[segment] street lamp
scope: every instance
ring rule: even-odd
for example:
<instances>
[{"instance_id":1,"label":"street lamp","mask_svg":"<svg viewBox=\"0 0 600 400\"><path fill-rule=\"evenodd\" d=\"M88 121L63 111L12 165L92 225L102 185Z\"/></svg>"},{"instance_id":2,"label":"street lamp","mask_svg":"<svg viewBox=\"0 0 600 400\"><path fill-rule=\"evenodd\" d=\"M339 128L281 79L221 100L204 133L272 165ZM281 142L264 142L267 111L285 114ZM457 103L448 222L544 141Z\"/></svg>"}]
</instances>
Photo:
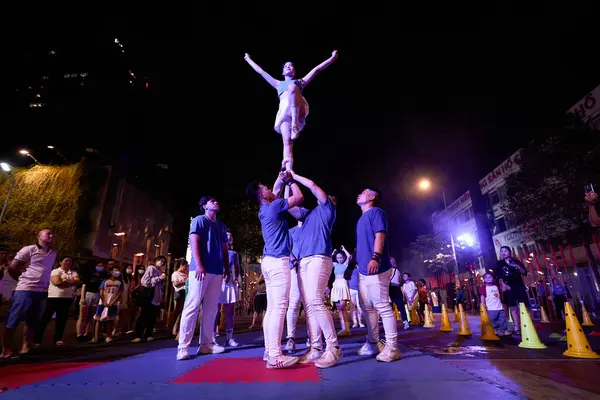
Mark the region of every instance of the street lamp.
<instances>
[{"instance_id":1,"label":"street lamp","mask_svg":"<svg viewBox=\"0 0 600 400\"><path fill-rule=\"evenodd\" d=\"M121 239L120 259L120 266L123 267L124 263L124 259L123 259L125 247L126 232L117 232L119 233L114 233L115 236L120 237L121 237L122 241Z\"/></svg>"},{"instance_id":2,"label":"street lamp","mask_svg":"<svg viewBox=\"0 0 600 400\"><path fill-rule=\"evenodd\" d=\"M12 169L10 165L4 162L3 162L1 163L0 164L0 168L6 173L7 173L11 182L2 210L0 214L0 223L1 223L5 214L10 196L15 185L15 181L14 177L12 173Z\"/></svg>"},{"instance_id":3,"label":"street lamp","mask_svg":"<svg viewBox=\"0 0 600 400\"><path fill-rule=\"evenodd\" d=\"M50 145L48 145L47 148L55 151L59 157L60 156L64 161L67 161L66 157L61 153L57 147Z\"/></svg>"},{"instance_id":4,"label":"street lamp","mask_svg":"<svg viewBox=\"0 0 600 400\"><path fill-rule=\"evenodd\" d=\"M25 156L29 157L34 160L35 163L39 165L41 164L28 150L24 149L23 149L19 151L19 153Z\"/></svg>"},{"instance_id":5,"label":"street lamp","mask_svg":"<svg viewBox=\"0 0 600 400\"><path fill-rule=\"evenodd\" d=\"M457 288L460 287L459 272L458 263L455 246L452 230L449 222L448 228L450 235L451 246L453 255L454 263L454 267L455 283ZM418 184L419 189L422 191L429 191L432 186L430 179L421 179ZM444 207L444 211L447 207L446 196L442 187L441 191Z\"/></svg>"}]
</instances>

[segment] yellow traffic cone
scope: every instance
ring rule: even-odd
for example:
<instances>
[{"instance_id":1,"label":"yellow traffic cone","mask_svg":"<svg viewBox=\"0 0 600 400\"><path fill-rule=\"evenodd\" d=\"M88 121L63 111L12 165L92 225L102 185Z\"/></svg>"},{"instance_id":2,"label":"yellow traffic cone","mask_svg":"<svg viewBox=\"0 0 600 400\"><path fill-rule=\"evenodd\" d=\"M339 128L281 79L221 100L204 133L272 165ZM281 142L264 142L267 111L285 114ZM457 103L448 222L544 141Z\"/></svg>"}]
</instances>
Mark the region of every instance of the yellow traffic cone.
<instances>
[{"instance_id":1,"label":"yellow traffic cone","mask_svg":"<svg viewBox=\"0 0 600 400\"><path fill-rule=\"evenodd\" d=\"M541 316L540 323L550 323L549 319L548 319L547 315L543 306L540 306Z\"/></svg>"},{"instance_id":2,"label":"yellow traffic cone","mask_svg":"<svg viewBox=\"0 0 600 400\"><path fill-rule=\"evenodd\" d=\"M540 340L527 310L524 303L519 303L520 309L521 331L522 341L518 346L523 348L536 349L543 349L547 348Z\"/></svg>"},{"instance_id":3,"label":"yellow traffic cone","mask_svg":"<svg viewBox=\"0 0 600 400\"><path fill-rule=\"evenodd\" d=\"M393 306L393 310L397 321L400 321L400 317L397 306L396 305L395 303Z\"/></svg>"},{"instance_id":4,"label":"yellow traffic cone","mask_svg":"<svg viewBox=\"0 0 600 400\"><path fill-rule=\"evenodd\" d=\"M595 326L595 325L592 321L589 314L586 309L584 304L582 302L582 307L583 321L582 326L589 327Z\"/></svg>"},{"instance_id":5,"label":"yellow traffic cone","mask_svg":"<svg viewBox=\"0 0 600 400\"><path fill-rule=\"evenodd\" d=\"M428 304L425 305L424 316L424 323L423 327L426 328L434 328L433 321L432 323L431 316L431 312Z\"/></svg>"},{"instance_id":6,"label":"yellow traffic cone","mask_svg":"<svg viewBox=\"0 0 600 400\"><path fill-rule=\"evenodd\" d=\"M419 326L420 324L420 318L416 310L416 303L413 303L413 305L411 308L410 315L411 317L410 326Z\"/></svg>"},{"instance_id":7,"label":"yellow traffic cone","mask_svg":"<svg viewBox=\"0 0 600 400\"><path fill-rule=\"evenodd\" d=\"M462 304L459 304L459 326L458 335L464 336L468 336L472 335L472 333L468 324L468 322Z\"/></svg>"},{"instance_id":8,"label":"yellow traffic cone","mask_svg":"<svg viewBox=\"0 0 600 400\"><path fill-rule=\"evenodd\" d=\"M459 311L458 306L455 305L454 312L454 321L452 322L459 322L460 320L459 315Z\"/></svg>"},{"instance_id":9,"label":"yellow traffic cone","mask_svg":"<svg viewBox=\"0 0 600 400\"><path fill-rule=\"evenodd\" d=\"M453 328L451 327L447 311L445 304L442 304L442 308L441 325L440 331L445 332L449 332L453 331Z\"/></svg>"},{"instance_id":10,"label":"yellow traffic cone","mask_svg":"<svg viewBox=\"0 0 600 400\"><path fill-rule=\"evenodd\" d=\"M486 306L484 303L480 303L480 308L481 330L481 334L479 339L484 340L492 341L493 340L500 340L500 338L495 334L487 313Z\"/></svg>"},{"instance_id":11,"label":"yellow traffic cone","mask_svg":"<svg viewBox=\"0 0 600 400\"><path fill-rule=\"evenodd\" d=\"M565 302L565 313L567 333L567 350L562 354L566 356L578 358L596 359L600 358L600 356L592 350L586 337L580 325L576 315L571 306L568 302Z\"/></svg>"}]
</instances>

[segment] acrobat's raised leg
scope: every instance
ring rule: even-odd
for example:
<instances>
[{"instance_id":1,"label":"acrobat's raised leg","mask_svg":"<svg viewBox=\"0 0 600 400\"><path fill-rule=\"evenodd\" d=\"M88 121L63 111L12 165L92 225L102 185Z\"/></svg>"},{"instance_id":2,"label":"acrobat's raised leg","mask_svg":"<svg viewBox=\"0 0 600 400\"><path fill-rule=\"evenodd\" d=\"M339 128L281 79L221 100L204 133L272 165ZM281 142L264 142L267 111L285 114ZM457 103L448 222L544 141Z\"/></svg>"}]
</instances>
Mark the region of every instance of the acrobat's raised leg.
<instances>
[{"instance_id":1,"label":"acrobat's raised leg","mask_svg":"<svg viewBox=\"0 0 600 400\"><path fill-rule=\"evenodd\" d=\"M293 167L293 155L292 151L293 145L293 141L291 138L291 126L289 122L285 121L281 125L281 132L283 143L283 153L282 170L286 170L290 171Z\"/></svg>"},{"instance_id":2,"label":"acrobat's raised leg","mask_svg":"<svg viewBox=\"0 0 600 400\"><path fill-rule=\"evenodd\" d=\"M296 84L291 84L288 88L289 107L291 119L291 140L295 140L298 136L300 132L300 128L298 124L299 115L302 104L302 95L299 88Z\"/></svg>"}]
</instances>

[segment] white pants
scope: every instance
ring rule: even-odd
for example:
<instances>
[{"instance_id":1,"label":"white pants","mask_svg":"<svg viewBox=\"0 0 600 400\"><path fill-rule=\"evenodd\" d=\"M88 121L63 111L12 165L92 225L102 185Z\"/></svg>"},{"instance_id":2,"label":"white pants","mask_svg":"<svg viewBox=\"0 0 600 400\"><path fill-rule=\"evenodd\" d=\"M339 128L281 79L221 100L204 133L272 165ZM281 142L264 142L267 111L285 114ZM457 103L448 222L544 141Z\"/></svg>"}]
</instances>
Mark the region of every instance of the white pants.
<instances>
[{"instance_id":1,"label":"white pants","mask_svg":"<svg viewBox=\"0 0 600 400\"><path fill-rule=\"evenodd\" d=\"M354 289L350 289L352 309L352 314L353 324L357 324L362 323L362 320L363 312L360 305L359 298L359 291Z\"/></svg>"},{"instance_id":2,"label":"white pants","mask_svg":"<svg viewBox=\"0 0 600 400\"><path fill-rule=\"evenodd\" d=\"M331 257L323 256L312 256L301 259L298 268L298 278L301 295L304 300L304 304L306 311L307 322L310 334L311 345L320 344L321 332L324 334L327 348L338 347L338 341L332 316L325 306L324 301L324 296L332 269L332 262Z\"/></svg>"},{"instance_id":3,"label":"white pants","mask_svg":"<svg viewBox=\"0 0 600 400\"><path fill-rule=\"evenodd\" d=\"M281 338L290 296L290 270L289 257L278 258L268 257L264 257L261 264L261 271L265 281L267 296L267 308L263 320L263 330L265 347L270 357L276 357L282 355L281 346Z\"/></svg>"},{"instance_id":4,"label":"white pants","mask_svg":"<svg viewBox=\"0 0 600 400\"><path fill-rule=\"evenodd\" d=\"M195 271L189 272L189 287L181 317L178 349L187 349L192 341L200 310L200 306L202 303L202 312L200 328L200 345L205 345L213 342L214 323L218 309L218 303L221 295L222 279L222 275L206 274L203 280L197 280Z\"/></svg>"},{"instance_id":5,"label":"white pants","mask_svg":"<svg viewBox=\"0 0 600 400\"><path fill-rule=\"evenodd\" d=\"M292 269L290 275L290 282L291 280L290 290L289 301L286 318L287 330L287 338L295 338L296 331L296 327L301 301L301 297L299 287L297 271L294 269Z\"/></svg>"},{"instance_id":6,"label":"white pants","mask_svg":"<svg viewBox=\"0 0 600 400\"><path fill-rule=\"evenodd\" d=\"M374 343L379 342L379 334L378 313L381 317L385 333L386 344L395 348L397 347L397 323L389 298L389 287L392 271L391 269L383 273L375 275L363 275L359 273L359 295L361 307L365 315L366 323L368 332L367 337L369 342Z\"/></svg>"}]
</instances>

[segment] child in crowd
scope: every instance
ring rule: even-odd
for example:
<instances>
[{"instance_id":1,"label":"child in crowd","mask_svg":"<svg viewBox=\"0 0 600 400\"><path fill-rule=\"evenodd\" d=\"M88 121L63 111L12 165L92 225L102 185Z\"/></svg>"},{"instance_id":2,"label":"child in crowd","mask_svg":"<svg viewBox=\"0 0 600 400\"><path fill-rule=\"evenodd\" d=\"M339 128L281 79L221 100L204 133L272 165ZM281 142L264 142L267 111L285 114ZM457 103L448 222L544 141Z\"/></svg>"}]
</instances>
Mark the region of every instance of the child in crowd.
<instances>
[{"instance_id":1,"label":"child in crowd","mask_svg":"<svg viewBox=\"0 0 600 400\"><path fill-rule=\"evenodd\" d=\"M507 322L504 307L501 301L499 289L497 285L495 284L493 274L487 273L483 276L485 285L480 287L480 302L486 305L488 316L496 334L500 336L505 335L510 336L512 333L507 331Z\"/></svg>"},{"instance_id":2,"label":"child in crowd","mask_svg":"<svg viewBox=\"0 0 600 400\"><path fill-rule=\"evenodd\" d=\"M103 281L100 286L100 301L97 307L94 319L96 321L95 330L95 336L91 343L97 343L99 339L100 324L104 322L106 331L106 343L110 343L113 339L111 334L113 330L113 326L118 314L118 301L120 300L123 289L123 284L120 279L120 269L116 264L112 269L110 278Z\"/></svg>"}]
</instances>

